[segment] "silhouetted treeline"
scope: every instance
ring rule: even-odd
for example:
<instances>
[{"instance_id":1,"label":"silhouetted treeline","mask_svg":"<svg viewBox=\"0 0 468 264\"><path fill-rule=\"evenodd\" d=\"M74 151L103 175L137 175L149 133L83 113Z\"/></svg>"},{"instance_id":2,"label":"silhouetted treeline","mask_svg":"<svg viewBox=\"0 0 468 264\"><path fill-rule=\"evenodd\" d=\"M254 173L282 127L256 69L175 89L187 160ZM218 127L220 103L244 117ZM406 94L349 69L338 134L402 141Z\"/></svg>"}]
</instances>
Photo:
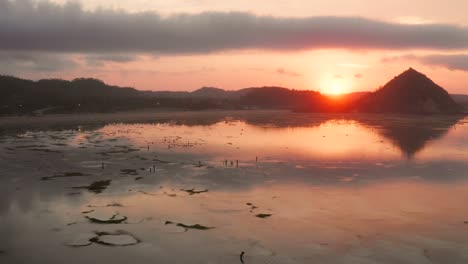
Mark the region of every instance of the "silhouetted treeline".
<instances>
[{"instance_id":1,"label":"silhouetted treeline","mask_svg":"<svg viewBox=\"0 0 468 264\"><path fill-rule=\"evenodd\" d=\"M0 113L5 114L27 114L36 111L61 112L102 112L123 109L127 109L139 106L142 102L140 94L137 90L130 88L121 88L107 85L100 80L79 78L72 81L68 81L56 79L51 79L36 81L25 80L8 76L0 76L0 104L1 108Z\"/></svg>"},{"instance_id":2,"label":"silhouetted treeline","mask_svg":"<svg viewBox=\"0 0 468 264\"><path fill-rule=\"evenodd\" d=\"M424 75L410 68L389 82L382 88L374 92L360 92L337 96L327 96L315 91L294 90L280 87L247 88L236 91L227 91L219 88L205 87L193 92L153 91L140 91L127 87L110 86L99 80L81 78L70 81L55 79L33 81L7 76L0 76L0 115L57 113L104 112L139 109L143 108L201 110L208 109L287 109L306 112L335 112L339 113L348 112L394 113L412 114L461 113L461 108L446 91ZM458 95L459 102L465 97Z\"/></svg>"},{"instance_id":3,"label":"silhouetted treeline","mask_svg":"<svg viewBox=\"0 0 468 264\"><path fill-rule=\"evenodd\" d=\"M49 79L36 81L26 80L9 76L0 76L0 114L6 115L21 114L64 113L97 112L107 112L145 108L172 108L192 110L215 109L254 109L258 108L281 109L307 109L311 107L317 111L326 109L325 105L326 97L317 92L311 91L300 91L277 87L248 88L237 91L227 91L220 89L206 87L193 92L147 92L125 87L110 86L99 80L81 78L70 81L55 79Z\"/></svg>"},{"instance_id":4,"label":"silhouetted treeline","mask_svg":"<svg viewBox=\"0 0 468 264\"><path fill-rule=\"evenodd\" d=\"M99 80L88 78L81 78L70 81L55 79L49 79L36 81L26 80L9 76L0 76L0 114L4 115L25 114L58 113L103 112L109 112L147 108L175 108L195 110L229 107L234 108L233 103L205 98L183 98L161 97L145 93L132 88L124 87L110 86Z\"/></svg>"}]
</instances>

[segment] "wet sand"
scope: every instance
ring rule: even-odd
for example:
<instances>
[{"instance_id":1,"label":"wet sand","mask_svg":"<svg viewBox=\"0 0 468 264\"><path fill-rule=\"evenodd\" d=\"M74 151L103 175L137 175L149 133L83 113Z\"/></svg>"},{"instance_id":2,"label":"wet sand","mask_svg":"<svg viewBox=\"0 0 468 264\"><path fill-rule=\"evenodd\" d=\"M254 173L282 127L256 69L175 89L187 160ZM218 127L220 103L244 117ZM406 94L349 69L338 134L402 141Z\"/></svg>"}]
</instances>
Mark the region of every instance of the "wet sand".
<instances>
[{"instance_id":1,"label":"wet sand","mask_svg":"<svg viewBox=\"0 0 468 264\"><path fill-rule=\"evenodd\" d=\"M246 263L466 263L468 240L468 120L462 117L433 117L299 114L282 111L226 111L220 112L148 112L93 115L59 115L39 117L1 118L0 157L1 198L0 203L0 261L7 263L209 263Z\"/></svg>"}]
</instances>

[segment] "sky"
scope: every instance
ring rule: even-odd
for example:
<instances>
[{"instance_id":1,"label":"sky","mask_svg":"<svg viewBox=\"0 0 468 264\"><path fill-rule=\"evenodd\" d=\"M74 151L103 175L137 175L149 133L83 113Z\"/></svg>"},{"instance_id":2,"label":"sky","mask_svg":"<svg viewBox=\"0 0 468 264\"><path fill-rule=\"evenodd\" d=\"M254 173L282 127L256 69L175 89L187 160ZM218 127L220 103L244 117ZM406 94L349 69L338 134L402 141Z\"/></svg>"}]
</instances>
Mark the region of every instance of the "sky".
<instances>
[{"instance_id":1,"label":"sky","mask_svg":"<svg viewBox=\"0 0 468 264\"><path fill-rule=\"evenodd\" d=\"M53 78L71 79L79 77L93 77L114 85L134 87L141 90L183 90L190 91L206 86L235 90L248 87L273 86L313 90L333 94L377 89L392 78L410 67L422 72L451 93L468 93L468 1L464 0L404 0L254 0L223 1L219 0L32 0L0 0L0 73L30 79Z\"/></svg>"}]
</instances>

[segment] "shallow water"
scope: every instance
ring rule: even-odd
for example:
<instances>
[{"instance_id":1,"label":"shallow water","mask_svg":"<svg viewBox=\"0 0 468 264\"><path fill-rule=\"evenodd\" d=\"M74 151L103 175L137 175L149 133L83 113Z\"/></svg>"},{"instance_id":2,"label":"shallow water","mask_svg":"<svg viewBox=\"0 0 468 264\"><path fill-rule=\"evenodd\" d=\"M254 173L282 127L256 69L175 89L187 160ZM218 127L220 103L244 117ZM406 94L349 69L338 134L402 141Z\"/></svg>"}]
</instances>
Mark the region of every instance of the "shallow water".
<instances>
[{"instance_id":1,"label":"shallow water","mask_svg":"<svg viewBox=\"0 0 468 264\"><path fill-rule=\"evenodd\" d=\"M0 177L2 181L0 197L0 263L241 263L241 251L244 263L468 263L468 137L468 117L419 117L374 115L316 115L281 112L219 114L215 117L202 113L189 115L185 118L166 116L138 122L88 124L78 122L48 129L32 126L3 131L0 138Z\"/></svg>"}]
</instances>

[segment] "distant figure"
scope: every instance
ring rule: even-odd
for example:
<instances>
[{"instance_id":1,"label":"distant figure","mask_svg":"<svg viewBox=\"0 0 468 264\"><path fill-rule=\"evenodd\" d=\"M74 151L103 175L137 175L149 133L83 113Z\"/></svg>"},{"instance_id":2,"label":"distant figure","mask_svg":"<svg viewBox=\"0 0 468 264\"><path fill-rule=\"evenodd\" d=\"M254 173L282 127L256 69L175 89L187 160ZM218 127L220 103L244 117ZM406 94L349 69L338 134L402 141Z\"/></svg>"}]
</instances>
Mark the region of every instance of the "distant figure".
<instances>
[{"instance_id":1,"label":"distant figure","mask_svg":"<svg viewBox=\"0 0 468 264\"><path fill-rule=\"evenodd\" d=\"M239 163L237 159L236 162L236 167L238 167Z\"/></svg>"},{"instance_id":2,"label":"distant figure","mask_svg":"<svg viewBox=\"0 0 468 264\"><path fill-rule=\"evenodd\" d=\"M240 255L240 259L241 263L244 263L243 257L245 254L245 253L243 250Z\"/></svg>"},{"instance_id":3,"label":"distant figure","mask_svg":"<svg viewBox=\"0 0 468 264\"><path fill-rule=\"evenodd\" d=\"M231 167L235 166L234 165L234 162L232 160L230 163Z\"/></svg>"},{"instance_id":4,"label":"distant figure","mask_svg":"<svg viewBox=\"0 0 468 264\"><path fill-rule=\"evenodd\" d=\"M256 162L258 162L258 156L256 156Z\"/></svg>"}]
</instances>

